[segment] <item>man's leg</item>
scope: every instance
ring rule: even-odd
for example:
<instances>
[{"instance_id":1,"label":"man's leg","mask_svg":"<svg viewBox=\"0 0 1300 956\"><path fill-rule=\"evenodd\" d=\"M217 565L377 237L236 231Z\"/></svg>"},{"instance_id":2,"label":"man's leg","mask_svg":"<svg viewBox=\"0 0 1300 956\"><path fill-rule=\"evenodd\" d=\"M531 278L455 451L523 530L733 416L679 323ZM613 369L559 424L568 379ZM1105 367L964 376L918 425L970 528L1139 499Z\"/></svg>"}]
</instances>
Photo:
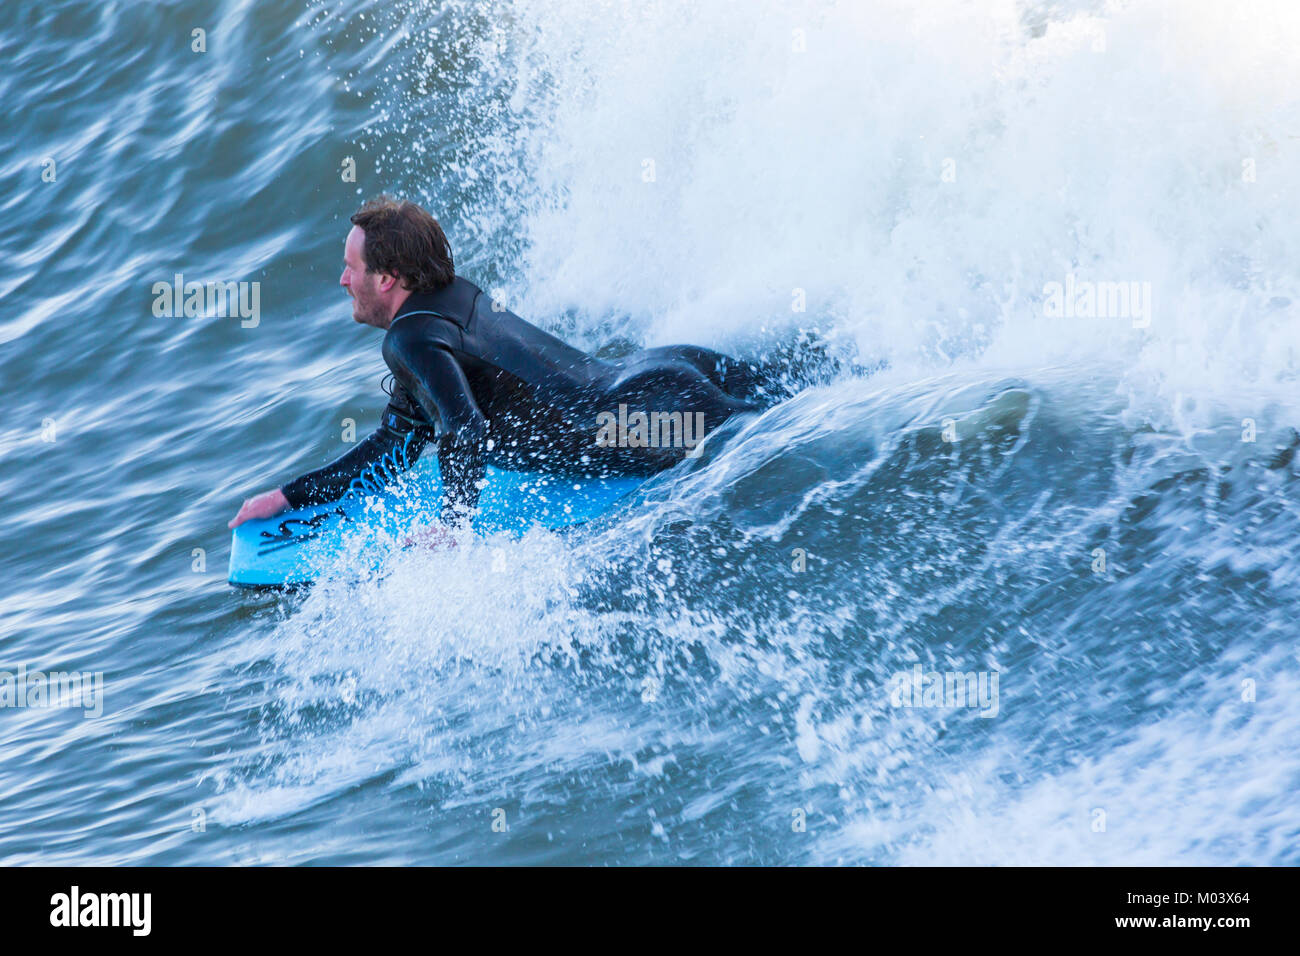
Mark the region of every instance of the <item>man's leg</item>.
<instances>
[{"instance_id":1,"label":"man's leg","mask_svg":"<svg viewBox=\"0 0 1300 956\"><path fill-rule=\"evenodd\" d=\"M703 347L688 345L674 345L639 351L627 357L625 361L627 369L635 367L671 366L685 364L696 370L718 389L730 397L751 405L771 404L764 400L760 375L756 365Z\"/></svg>"}]
</instances>

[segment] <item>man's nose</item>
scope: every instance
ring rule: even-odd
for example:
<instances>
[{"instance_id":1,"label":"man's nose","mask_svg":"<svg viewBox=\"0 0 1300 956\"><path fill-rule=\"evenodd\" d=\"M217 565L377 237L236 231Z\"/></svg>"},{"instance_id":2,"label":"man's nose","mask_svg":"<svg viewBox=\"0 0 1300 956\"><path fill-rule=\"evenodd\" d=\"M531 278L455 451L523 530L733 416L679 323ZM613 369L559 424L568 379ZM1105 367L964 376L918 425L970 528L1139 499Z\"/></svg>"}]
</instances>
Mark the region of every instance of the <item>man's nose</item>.
<instances>
[{"instance_id":1,"label":"man's nose","mask_svg":"<svg viewBox=\"0 0 1300 956\"><path fill-rule=\"evenodd\" d=\"M346 267L340 275L339 284L345 288L349 286L348 279L348 272Z\"/></svg>"}]
</instances>

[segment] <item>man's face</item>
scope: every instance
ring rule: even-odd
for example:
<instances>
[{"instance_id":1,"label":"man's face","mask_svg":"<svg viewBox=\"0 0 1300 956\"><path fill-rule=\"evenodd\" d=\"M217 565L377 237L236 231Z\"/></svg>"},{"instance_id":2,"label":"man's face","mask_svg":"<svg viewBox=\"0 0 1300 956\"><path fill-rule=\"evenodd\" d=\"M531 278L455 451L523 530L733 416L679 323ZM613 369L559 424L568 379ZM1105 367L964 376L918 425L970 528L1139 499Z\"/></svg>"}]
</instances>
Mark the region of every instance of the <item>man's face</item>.
<instances>
[{"instance_id":1,"label":"man's face","mask_svg":"<svg viewBox=\"0 0 1300 956\"><path fill-rule=\"evenodd\" d=\"M356 322L386 329L391 321L388 304L385 300L385 287L393 284L393 277L367 272L363 256L364 244L364 233L359 227L353 226L345 241L344 266L339 282L353 299L353 317Z\"/></svg>"}]
</instances>

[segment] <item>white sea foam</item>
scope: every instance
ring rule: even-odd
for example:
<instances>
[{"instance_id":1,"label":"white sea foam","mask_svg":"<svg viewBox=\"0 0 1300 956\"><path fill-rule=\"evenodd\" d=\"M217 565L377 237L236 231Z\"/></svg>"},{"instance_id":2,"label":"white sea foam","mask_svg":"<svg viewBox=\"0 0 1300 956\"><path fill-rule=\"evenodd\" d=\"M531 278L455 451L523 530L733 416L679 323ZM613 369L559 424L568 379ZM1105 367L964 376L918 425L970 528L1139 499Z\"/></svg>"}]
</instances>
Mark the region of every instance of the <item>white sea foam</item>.
<instances>
[{"instance_id":1,"label":"white sea foam","mask_svg":"<svg viewBox=\"0 0 1300 956\"><path fill-rule=\"evenodd\" d=\"M524 238L523 252L501 265L513 300L534 316L576 312L588 329L612 316L627 316L647 344L688 341L743 350L759 329L816 325L852 340L866 359L926 370L958 358L1026 368L1096 357L1125 371L1138 409L1168 423L1186 396L1229 392L1243 408L1286 393L1296 371L1300 193L1300 113L1293 51L1300 45L1300 8L1287 0L1224 4L1208 0L1138 0L1065 6L994 0L927 0L592 3L515 0L483 40L477 83L499 88L501 119L475 131L470 156L503 183L469 214L486 236ZM1046 290L1071 278L1090 283L1150 283L1149 327L1114 318L1049 317ZM799 289L806 295L807 313L791 311Z\"/></svg>"}]
</instances>

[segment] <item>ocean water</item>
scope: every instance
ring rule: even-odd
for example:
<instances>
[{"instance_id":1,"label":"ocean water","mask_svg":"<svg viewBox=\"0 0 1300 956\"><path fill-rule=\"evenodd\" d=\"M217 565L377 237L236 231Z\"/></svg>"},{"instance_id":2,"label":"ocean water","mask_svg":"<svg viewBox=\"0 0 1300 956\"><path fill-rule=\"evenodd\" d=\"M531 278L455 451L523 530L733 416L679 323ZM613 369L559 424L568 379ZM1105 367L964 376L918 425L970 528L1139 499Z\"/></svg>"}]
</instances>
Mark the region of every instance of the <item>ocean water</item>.
<instances>
[{"instance_id":1,"label":"ocean water","mask_svg":"<svg viewBox=\"0 0 1300 956\"><path fill-rule=\"evenodd\" d=\"M0 376L4 381L0 673L102 674L102 694L78 707L0 707L0 861L9 864L1294 864L1300 861L1300 545L1297 372L1300 361L1300 10L1291 0L1067 2L1003 0L725 0L414 2L12 0L1 7ZM229 520L243 498L334 458L373 426L384 403L378 334L355 325L337 281L348 217L363 198L387 189L423 201L447 227L461 272L540 325L585 348L691 342L754 358L802 355L795 398L741 422L596 526L394 554L382 579L331 578L295 595L238 591L225 584ZM159 315L157 290L175 278L258 284L255 315ZM958 700L951 675L970 675L983 696Z\"/></svg>"}]
</instances>

